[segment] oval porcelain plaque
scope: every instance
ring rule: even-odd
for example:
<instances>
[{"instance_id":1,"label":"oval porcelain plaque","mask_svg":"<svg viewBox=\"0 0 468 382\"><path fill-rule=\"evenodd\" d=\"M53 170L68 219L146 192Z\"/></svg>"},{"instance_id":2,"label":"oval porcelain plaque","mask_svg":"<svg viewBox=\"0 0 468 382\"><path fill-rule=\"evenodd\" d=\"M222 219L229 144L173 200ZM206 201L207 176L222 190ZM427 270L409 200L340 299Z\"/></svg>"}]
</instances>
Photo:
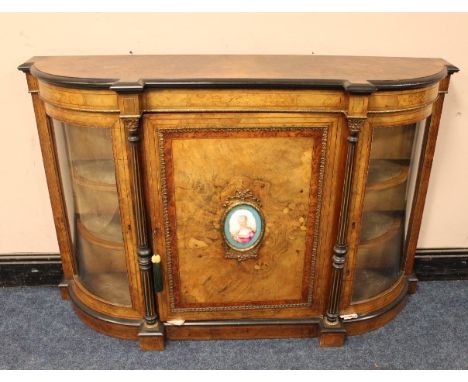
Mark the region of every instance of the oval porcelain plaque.
<instances>
[{"instance_id":1,"label":"oval porcelain plaque","mask_svg":"<svg viewBox=\"0 0 468 382\"><path fill-rule=\"evenodd\" d=\"M239 203L230 208L225 215L223 225L225 241L233 249L239 251L247 251L258 245L263 234L264 224L260 211L253 205L245 203Z\"/></svg>"}]
</instances>

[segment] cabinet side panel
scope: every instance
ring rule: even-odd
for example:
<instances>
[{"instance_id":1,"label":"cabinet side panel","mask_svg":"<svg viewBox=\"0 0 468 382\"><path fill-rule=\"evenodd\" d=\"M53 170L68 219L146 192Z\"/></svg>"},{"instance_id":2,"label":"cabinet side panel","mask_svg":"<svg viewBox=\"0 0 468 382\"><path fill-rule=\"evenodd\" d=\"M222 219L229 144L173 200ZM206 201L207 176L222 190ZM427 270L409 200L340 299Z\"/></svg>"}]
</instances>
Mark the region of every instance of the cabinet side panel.
<instances>
[{"instance_id":1,"label":"cabinet side panel","mask_svg":"<svg viewBox=\"0 0 468 382\"><path fill-rule=\"evenodd\" d=\"M44 104L41 100L37 88L37 80L28 73L27 78L32 98L41 149L49 193L60 252L62 261L64 276L65 279L71 279L76 271L76 266L73 260L73 247L70 235L70 230L67 218L67 213L61 187L59 167L57 162L54 137L50 121L46 113Z\"/></svg>"},{"instance_id":2,"label":"cabinet side panel","mask_svg":"<svg viewBox=\"0 0 468 382\"><path fill-rule=\"evenodd\" d=\"M412 209L408 225L406 248L406 253L405 274L410 275L413 271L414 260L417 243L421 225L425 201L427 193L432 165L441 117L444 99L444 95L443 91L447 91L448 87L448 76L447 80L441 83L441 92L437 100L433 105L432 114L422 149L418 172L418 176L415 187L415 196L412 202Z\"/></svg>"}]
</instances>

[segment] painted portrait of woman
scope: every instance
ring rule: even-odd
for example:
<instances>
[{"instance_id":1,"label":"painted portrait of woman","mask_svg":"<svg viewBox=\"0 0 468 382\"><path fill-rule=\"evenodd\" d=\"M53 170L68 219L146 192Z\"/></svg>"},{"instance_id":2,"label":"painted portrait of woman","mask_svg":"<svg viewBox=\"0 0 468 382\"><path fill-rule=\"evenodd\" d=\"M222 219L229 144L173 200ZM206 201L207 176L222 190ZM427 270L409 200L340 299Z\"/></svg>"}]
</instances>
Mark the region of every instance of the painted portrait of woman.
<instances>
[{"instance_id":1,"label":"painted portrait of woman","mask_svg":"<svg viewBox=\"0 0 468 382\"><path fill-rule=\"evenodd\" d=\"M250 242L254 237L257 230L256 221L251 211L244 209L239 209L233 213L229 220L229 231L233 240L237 242L242 244L246 244Z\"/></svg>"}]
</instances>

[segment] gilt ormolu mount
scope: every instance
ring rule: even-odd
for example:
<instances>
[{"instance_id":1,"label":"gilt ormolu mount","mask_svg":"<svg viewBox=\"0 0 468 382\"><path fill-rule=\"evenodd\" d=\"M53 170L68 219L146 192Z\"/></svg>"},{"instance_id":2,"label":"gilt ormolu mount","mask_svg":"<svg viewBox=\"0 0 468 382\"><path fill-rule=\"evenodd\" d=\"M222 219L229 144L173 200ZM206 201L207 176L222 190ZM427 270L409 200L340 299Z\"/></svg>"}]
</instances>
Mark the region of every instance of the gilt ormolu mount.
<instances>
[{"instance_id":1,"label":"gilt ormolu mount","mask_svg":"<svg viewBox=\"0 0 468 382\"><path fill-rule=\"evenodd\" d=\"M249 190L243 191L236 191L234 195L229 197L223 205L226 209L222 219L222 229L224 241L225 257L229 259L235 259L238 261L244 261L250 259L256 259L261 242L263 238L265 227L265 223L261 209L261 201Z\"/></svg>"},{"instance_id":2,"label":"gilt ormolu mount","mask_svg":"<svg viewBox=\"0 0 468 382\"><path fill-rule=\"evenodd\" d=\"M319 56L79 56L75 57L35 57L19 67L26 75L34 107L65 276L61 289L62 297L70 299L79 317L96 330L121 338L138 339L143 349L163 350L165 339L320 337L321 346L342 346L346 335L360 334L384 325L402 310L408 293L415 292L413 262L444 98L455 67L440 59Z\"/></svg>"}]
</instances>

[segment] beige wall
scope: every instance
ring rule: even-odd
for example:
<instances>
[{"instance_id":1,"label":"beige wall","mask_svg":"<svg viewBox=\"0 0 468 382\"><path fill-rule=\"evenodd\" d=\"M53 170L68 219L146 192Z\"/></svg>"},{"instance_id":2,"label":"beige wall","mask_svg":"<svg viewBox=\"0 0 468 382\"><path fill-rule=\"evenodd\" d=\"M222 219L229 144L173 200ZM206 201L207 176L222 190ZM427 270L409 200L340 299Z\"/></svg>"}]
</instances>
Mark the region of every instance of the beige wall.
<instances>
[{"instance_id":1,"label":"beige wall","mask_svg":"<svg viewBox=\"0 0 468 382\"><path fill-rule=\"evenodd\" d=\"M0 95L1 128L0 151L0 253L25 252L58 252L31 102L23 76L15 67L33 55L126 54L131 51L135 54L189 53L324 54L441 57L460 67L463 71L453 77L451 90L446 100L419 245L421 247L468 247L468 99L468 14L0 14L0 82L3 88Z\"/></svg>"}]
</instances>

